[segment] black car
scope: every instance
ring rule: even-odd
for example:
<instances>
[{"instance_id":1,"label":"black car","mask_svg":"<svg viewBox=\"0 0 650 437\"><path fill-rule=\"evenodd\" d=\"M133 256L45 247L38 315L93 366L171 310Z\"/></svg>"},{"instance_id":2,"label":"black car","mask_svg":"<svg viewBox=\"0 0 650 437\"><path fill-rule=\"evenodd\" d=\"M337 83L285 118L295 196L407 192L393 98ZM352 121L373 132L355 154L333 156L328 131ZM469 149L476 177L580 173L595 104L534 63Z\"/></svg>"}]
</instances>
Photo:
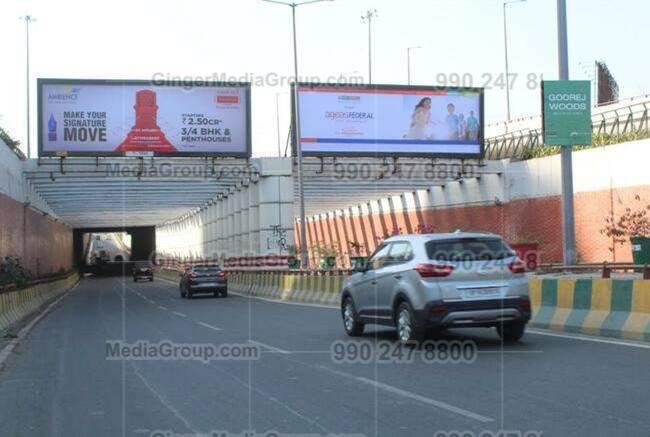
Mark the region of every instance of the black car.
<instances>
[{"instance_id":1,"label":"black car","mask_svg":"<svg viewBox=\"0 0 650 437\"><path fill-rule=\"evenodd\" d=\"M191 299L195 294L206 293L212 293L216 297L220 295L226 298L227 294L227 273L218 266L212 265L196 265L189 268L182 273L179 286L181 297Z\"/></svg>"},{"instance_id":2,"label":"black car","mask_svg":"<svg viewBox=\"0 0 650 437\"><path fill-rule=\"evenodd\" d=\"M133 265L132 274L133 272L133 279L135 283L140 279L146 279L150 281L154 281L153 267L150 261L136 261Z\"/></svg>"}]
</instances>

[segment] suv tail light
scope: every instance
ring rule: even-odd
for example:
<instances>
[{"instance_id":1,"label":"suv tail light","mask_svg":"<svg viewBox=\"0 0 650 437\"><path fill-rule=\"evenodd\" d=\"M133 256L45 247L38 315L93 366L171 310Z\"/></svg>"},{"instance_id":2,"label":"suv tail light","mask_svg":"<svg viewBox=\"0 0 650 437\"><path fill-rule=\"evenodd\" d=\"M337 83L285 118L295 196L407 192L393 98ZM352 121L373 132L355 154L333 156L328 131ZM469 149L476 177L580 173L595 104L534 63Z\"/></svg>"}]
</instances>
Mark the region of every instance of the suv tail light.
<instances>
[{"instance_id":1,"label":"suv tail light","mask_svg":"<svg viewBox=\"0 0 650 437\"><path fill-rule=\"evenodd\" d=\"M454 265L444 264L417 264L414 269L419 273L421 277L425 278L438 277L446 277L450 275L454 269Z\"/></svg>"},{"instance_id":2,"label":"suv tail light","mask_svg":"<svg viewBox=\"0 0 650 437\"><path fill-rule=\"evenodd\" d=\"M224 271L220 271L217 273L217 277L218 276L223 278L227 276L227 273Z\"/></svg>"},{"instance_id":3,"label":"suv tail light","mask_svg":"<svg viewBox=\"0 0 650 437\"><path fill-rule=\"evenodd\" d=\"M194 272L189 272L188 274L188 278L193 279L196 277L196 273Z\"/></svg>"},{"instance_id":4,"label":"suv tail light","mask_svg":"<svg viewBox=\"0 0 650 437\"><path fill-rule=\"evenodd\" d=\"M529 297L525 296L521 296L518 302L518 306L523 310L530 311L531 307L531 303L530 302Z\"/></svg>"},{"instance_id":5,"label":"suv tail light","mask_svg":"<svg viewBox=\"0 0 650 437\"><path fill-rule=\"evenodd\" d=\"M508 264L508 267L511 272L515 274L519 274L524 273L526 272L526 268L525 264L521 259L517 258L515 260Z\"/></svg>"}]
</instances>

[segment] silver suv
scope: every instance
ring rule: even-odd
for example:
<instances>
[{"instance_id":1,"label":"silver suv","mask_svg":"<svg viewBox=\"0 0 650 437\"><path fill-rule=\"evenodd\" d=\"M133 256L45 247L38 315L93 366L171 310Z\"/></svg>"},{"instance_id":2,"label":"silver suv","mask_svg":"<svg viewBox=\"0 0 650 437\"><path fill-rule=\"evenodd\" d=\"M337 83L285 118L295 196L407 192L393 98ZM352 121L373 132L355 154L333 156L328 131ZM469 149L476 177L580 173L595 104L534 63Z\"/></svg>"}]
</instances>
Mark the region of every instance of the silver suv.
<instances>
[{"instance_id":1,"label":"silver suv","mask_svg":"<svg viewBox=\"0 0 650 437\"><path fill-rule=\"evenodd\" d=\"M361 335L366 324L396 326L400 343L420 342L428 331L444 329L450 327L495 327L503 341L517 341L523 336L526 324L532 316L524 264L501 237L495 234L460 232L451 233L400 235L386 239L357 271L342 285L341 308L344 327L348 335L355 336Z\"/></svg>"}]
</instances>

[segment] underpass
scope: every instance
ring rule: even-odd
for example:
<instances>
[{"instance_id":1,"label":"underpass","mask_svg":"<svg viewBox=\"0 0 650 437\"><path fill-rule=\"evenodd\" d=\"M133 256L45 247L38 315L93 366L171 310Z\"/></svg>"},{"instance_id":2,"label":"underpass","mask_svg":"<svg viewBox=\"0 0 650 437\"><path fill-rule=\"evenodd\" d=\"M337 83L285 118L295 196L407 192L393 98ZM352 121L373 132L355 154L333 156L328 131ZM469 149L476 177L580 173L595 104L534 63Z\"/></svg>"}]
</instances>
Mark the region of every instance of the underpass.
<instances>
[{"instance_id":1,"label":"underpass","mask_svg":"<svg viewBox=\"0 0 650 437\"><path fill-rule=\"evenodd\" d=\"M591 3L571 5L586 38L572 38L571 52L607 56L584 81L567 58L566 1L558 0L550 19L548 3L509 1L472 8L453 3L412 5L376 0L383 13L368 9L363 16L363 35L348 26L356 1L300 8L323 0L288 1L201 3L158 7L154 17L144 4L110 5L91 26L86 8L50 8L37 2L47 39L37 33L36 76L30 73L30 15L25 15L26 92L25 137L13 138L19 119L11 79L0 127L0 434L14 436L72 435L258 437L501 437L649 435L647 365L650 352L650 163L649 96L637 83L644 58L624 67L609 34L643 28L636 13L617 20L616 13ZM368 75L338 72L366 61L358 46L368 26ZM498 54L494 20L504 15L505 75ZM509 44L507 10L531 10L528 20L509 20L519 38ZM274 20L269 3L290 7L293 26ZM102 42L61 64L59 47L81 50L88 41ZM454 44L410 45L443 34ZM290 28L293 33L293 62L282 58ZM604 32L593 24L605 20L611 28ZM115 32L114 22L135 32ZM406 49L407 66L396 54ZM612 74L621 71L621 88ZM518 57L509 65L508 49Z\"/></svg>"}]
</instances>

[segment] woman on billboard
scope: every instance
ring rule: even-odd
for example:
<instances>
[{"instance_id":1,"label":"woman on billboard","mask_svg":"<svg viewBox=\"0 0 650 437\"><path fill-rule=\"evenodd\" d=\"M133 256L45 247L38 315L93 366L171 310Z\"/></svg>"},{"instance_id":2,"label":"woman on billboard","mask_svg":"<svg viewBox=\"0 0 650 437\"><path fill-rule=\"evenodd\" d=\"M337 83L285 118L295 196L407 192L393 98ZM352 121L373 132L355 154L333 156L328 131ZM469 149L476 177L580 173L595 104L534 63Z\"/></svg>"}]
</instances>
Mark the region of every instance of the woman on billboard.
<instances>
[{"instance_id":1,"label":"woman on billboard","mask_svg":"<svg viewBox=\"0 0 650 437\"><path fill-rule=\"evenodd\" d=\"M431 121L431 98L427 97L421 99L414 109L411 119L410 129L406 137L410 139L417 139L422 140L427 139L427 128Z\"/></svg>"}]
</instances>

